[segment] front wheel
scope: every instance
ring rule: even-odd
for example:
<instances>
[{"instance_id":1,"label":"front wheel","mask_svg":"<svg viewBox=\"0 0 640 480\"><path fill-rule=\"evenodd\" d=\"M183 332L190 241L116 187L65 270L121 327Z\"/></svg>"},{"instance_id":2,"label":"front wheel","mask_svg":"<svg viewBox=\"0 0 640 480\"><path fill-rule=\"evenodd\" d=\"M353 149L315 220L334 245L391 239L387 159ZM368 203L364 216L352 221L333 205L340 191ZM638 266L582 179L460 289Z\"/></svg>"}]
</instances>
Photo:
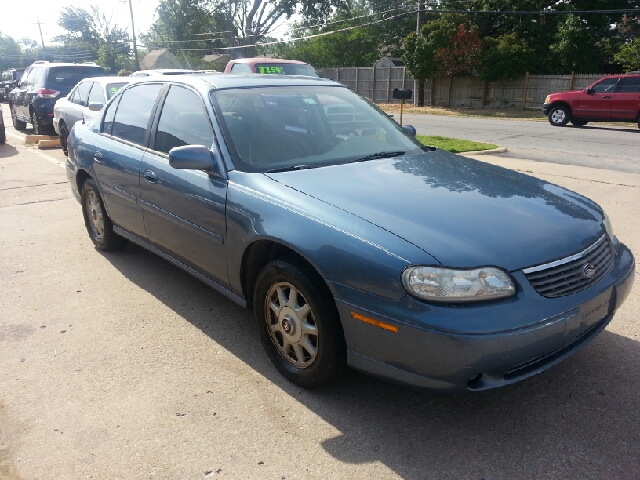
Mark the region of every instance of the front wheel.
<instances>
[{"instance_id":1,"label":"front wheel","mask_svg":"<svg viewBox=\"0 0 640 480\"><path fill-rule=\"evenodd\" d=\"M585 126L589 123L586 121L576 119L572 119L571 122L574 126Z\"/></svg>"},{"instance_id":2,"label":"front wheel","mask_svg":"<svg viewBox=\"0 0 640 480\"><path fill-rule=\"evenodd\" d=\"M68 140L69 132L66 126L66 124L61 122L59 129L59 135L61 147L65 156L68 156Z\"/></svg>"},{"instance_id":3,"label":"front wheel","mask_svg":"<svg viewBox=\"0 0 640 480\"><path fill-rule=\"evenodd\" d=\"M548 119L551 125L556 126L565 126L568 122L570 117L569 112L567 107L563 105L559 105L552 107L548 115Z\"/></svg>"},{"instance_id":4,"label":"front wheel","mask_svg":"<svg viewBox=\"0 0 640 480\"><path fill-rule=\"evenodd\" d=\"M258 278L254 294L254 308L256 320L262 343L273 364L287 379L304 388L314 388L340 377L346 369L346 348L343 331L333 299L327 288L310 268L295 259L275 260L265 266Z\"/></svg>"},{"instance_id":5,"label":"front wheel","mask_svg":"<svg viewBox=\"0 0 640 480\"><path fill-rule=\"evenodd\" d=\"M90 177L84 182L81 199L82 203L85 225L90 237L96 248L101 250L108 251L120 248L126 243L125 239L119 236L114 232L111 220L107 214L103 202L96 184Z\"/></svg>"}]
</instances>

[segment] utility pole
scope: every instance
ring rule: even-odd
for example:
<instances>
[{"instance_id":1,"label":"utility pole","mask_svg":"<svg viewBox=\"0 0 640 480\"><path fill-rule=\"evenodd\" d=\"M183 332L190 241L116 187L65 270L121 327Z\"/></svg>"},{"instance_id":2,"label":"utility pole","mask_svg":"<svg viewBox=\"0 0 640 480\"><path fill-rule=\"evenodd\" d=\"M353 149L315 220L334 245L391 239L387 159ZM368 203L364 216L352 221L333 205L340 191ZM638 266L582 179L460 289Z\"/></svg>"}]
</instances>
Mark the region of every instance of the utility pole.
<instances>
[{"instance_id":1,"label":"utility pole","mask_svg":"<svg viewBox=\"0 0 640 480\"><path fill-rule=\"evenodd\" d=\"M134 51L135 63L136 70L140 70L140 67L138 54L136 42L136 37L135 33L134 20L132 5L132 4L131 0L128 0L130 10L131 20L132 29L133 47Z\"/></svg>"},{"instance_id":2,"label":"utility pole","mask_svg":"<svg viewBox=\"0 0 640 480\"><path fill-rule=\"evenodd\" d=\"M41 39L42 49L42 57L44 60L45 56L45 46L43 38L43 36L41 28L41 24L38 17L37 18L37 22L39 29Z\"/></svg>"},{"instance_id":3,"label":"utility pole","mask_svg":"<svg viewBox=\"0 0 640 480\"><path fill-rule=\"evenodd\" d=\"M424 23L425 13L425 0L418 0L418 7L416 29L416 34L418 37L422 36L421 30ZM424 106L424 87L425 82L422 80L414 82L414 91L417 92L416 96L414 97L417 101L417 106L421 107Z\"/></svg>"}]
</instances>

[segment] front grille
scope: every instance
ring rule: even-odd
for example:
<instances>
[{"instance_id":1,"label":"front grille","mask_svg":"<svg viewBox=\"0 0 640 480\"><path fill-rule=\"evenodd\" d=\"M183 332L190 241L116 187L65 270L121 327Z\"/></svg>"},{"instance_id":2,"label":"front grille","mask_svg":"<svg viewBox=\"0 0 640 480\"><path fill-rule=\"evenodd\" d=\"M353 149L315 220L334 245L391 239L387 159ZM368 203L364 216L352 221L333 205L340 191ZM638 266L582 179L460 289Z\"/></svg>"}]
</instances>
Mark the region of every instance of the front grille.
<instances>
[{"instance_id":1,"label":"front grille","mask_svg":"<svg viewBox=\"0 0 640 480\"><path fill-rule=\"evenodd\" d=\"M569 295L585 289L601 280L613 268L613 249L607 235L603 235L600 239L583 251L571 256L546 264L524 269L523 273L538 293L543 296L550 298L554 298ZM590 277L585 276L584 272L586 264L591 264L596 272Z\"/></svg>"}]
</instances>

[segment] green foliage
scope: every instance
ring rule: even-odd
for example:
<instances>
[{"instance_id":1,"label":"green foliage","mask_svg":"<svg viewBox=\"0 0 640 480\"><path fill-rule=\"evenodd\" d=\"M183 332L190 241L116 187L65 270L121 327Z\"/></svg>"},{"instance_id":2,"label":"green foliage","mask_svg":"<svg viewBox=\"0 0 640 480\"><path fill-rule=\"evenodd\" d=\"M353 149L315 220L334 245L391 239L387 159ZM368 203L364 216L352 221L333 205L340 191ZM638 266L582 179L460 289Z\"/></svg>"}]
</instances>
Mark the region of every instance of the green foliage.
<instances>
[{"instance_id":1,"label":"green foliage","mask_svg":"<svg viewBox=\"0 0 640 480\"><path fill-rule=\"evenodd\" d=\"M21 66L20 58L21 52L20 45L11 37L0 34L0 72L12 67Z\"/></svg>"},{"instance_id":2,"label":"green foliage","mask_svg":"<svg viewBox=\"0 0 640 480\"><path fill-rule=\"evenodd\" d=\"M614 57L615 61L623 65L624 68L628 71L640 70L640 38L636 38L621 47L618 53Z\"/></svg>"},{"instance_id":3,"label":"green foliage","mask_svg":"<svg viewBox=\"0 0 640 480\"><path fill-rule=\"evenodd\" d=\"M496 81L503 78L511 79L515 79L525 74L528 70L532 69L535 59L534 51L528 47L527 43L515 33L501 35L496 38L484 38L484 50L482 58L482 67L480 73L480 77L487 81Z\"/></svg>"},{"instance_id":4,"label":"green foliage","mask_svg":"<svg viewBox=\"0 0 640 480\"><path fill-rule=\"evenodd\" d=\"M590 73L598 70L601 62L601 58L599 50L587 27L581 19L574 15L568 15L563 23L559 24L554 43L549 47L554 61L554 73L567 74L572 72L581 73Z\"/></svg>"}]
</instances>

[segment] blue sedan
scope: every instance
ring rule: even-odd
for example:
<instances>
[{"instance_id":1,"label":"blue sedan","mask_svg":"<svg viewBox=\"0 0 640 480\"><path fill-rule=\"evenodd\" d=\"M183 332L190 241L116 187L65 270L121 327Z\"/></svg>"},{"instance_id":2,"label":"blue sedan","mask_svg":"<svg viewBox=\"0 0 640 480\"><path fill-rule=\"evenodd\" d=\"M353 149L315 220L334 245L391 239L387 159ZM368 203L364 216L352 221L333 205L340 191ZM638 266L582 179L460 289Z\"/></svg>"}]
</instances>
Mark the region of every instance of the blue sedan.
<instances>
[{"instance_id":1,"label":"blue sedan","mask_svg":"<svg viewBox=\"0 0 640 480\"><path fill-rule=\"evenodd\" d=\"M131 240L179 266L238 304L253 309L264 349L277 369L292 382L309 389L338 378L349 367L392 381L439 391L479 391L506 385L539 373L579 350L605 328L632 288L635 265L631 251L614 236L608 217L597 204L575 193L535 178L424 146L372 104L340 84L315 78L227 74L159 77L129 85L115 96L92 124L76 126L70 134L67 171L72 190L80 202L87 230L97 249L113 251Z\"/></svg>"}]
</instances>

